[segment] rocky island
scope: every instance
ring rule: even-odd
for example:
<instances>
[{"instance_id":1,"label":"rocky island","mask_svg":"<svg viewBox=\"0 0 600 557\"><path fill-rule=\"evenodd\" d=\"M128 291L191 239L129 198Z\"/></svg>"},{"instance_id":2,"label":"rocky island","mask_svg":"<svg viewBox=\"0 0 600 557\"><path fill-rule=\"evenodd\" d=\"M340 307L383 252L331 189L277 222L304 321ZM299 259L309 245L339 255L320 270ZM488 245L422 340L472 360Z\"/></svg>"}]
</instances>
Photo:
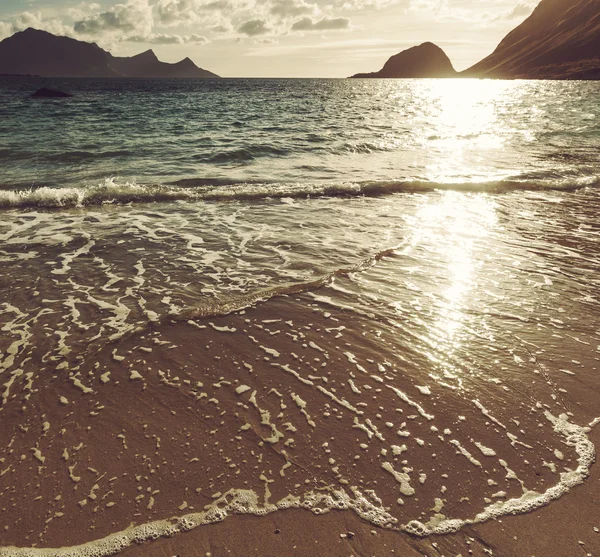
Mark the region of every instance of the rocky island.
<instances>
[{"instance_id":1,"label":"rocky island","mask_svg":"<svg viewBox=\"0 0 600 557\"><path fill-rule=\"evenodd\" d=\"M442 49L429 41L418 46L412 47L393 56L386 62L382 69L377 72L355 74L352 78L431 78L456 77L457 73L453 67L451 61Z\"/></svg>"}]
</instances>

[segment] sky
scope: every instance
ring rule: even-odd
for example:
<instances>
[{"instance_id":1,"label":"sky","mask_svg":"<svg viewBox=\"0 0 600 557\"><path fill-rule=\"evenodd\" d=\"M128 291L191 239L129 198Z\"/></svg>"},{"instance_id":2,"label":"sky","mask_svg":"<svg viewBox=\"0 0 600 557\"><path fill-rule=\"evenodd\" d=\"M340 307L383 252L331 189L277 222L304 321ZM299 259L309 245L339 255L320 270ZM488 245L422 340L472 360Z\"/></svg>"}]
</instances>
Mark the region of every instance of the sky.
<instances>
[{"instance_id":1,"label":"sky","mask_svg":"<svg viewBox=\"0 0 600 557\"><path fill-rule=\"evenodd\" d=\"M0 39L29 27L96 43L118 56L130 56L152 48L162 61L174 62L189 56L197 65L225 77L346 77L355 73L379 70L390 56L412 46L431 41L444 49L457 70L465 69L492 52L503 37L532 13L537 0L116 0L85 2L78 0L1 0L0 5Z\"/></svg>"}]
</instances>

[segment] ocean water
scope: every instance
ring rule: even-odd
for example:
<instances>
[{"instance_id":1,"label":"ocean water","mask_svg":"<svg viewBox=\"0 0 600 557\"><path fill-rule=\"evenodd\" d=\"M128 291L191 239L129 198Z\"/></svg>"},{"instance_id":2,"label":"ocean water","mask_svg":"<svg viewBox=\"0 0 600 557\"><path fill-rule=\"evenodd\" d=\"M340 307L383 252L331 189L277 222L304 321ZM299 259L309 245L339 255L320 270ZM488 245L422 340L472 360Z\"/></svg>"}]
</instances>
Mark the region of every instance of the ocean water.
<instances>
[{"instance_id":1,"label":"ocean water","mask_svg":"<svg viewBox=\"0 0 600 557\"><path fill-rule=\"evenodd\" d=\"M600 85L593 82L438 80L53 80L52 85L74 93L73 99L39 100L27 96L47 81L11 78L0 82L0 421L0 524L0 555L38 555L40 547L63 547L56 555L111 555L130 545L243 513L265 514L296 506L317 514L343 508L400 535L424 536L460 531L464 525L536 510L586 480L596 451L587 434L599 418L600 293ZM22 500L31 501L26 521L13 509Z\"/></svg>"}]
</instances>

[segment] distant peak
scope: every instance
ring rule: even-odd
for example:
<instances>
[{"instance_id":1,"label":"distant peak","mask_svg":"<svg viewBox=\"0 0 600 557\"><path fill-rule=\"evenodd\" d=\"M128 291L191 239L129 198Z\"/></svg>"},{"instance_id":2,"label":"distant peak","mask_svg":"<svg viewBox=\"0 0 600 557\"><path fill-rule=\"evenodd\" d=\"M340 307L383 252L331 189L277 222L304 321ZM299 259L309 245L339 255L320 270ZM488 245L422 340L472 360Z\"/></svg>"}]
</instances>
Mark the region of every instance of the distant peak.
<instances>
[{"instance_id":1,"label":"distant peak","mask_svg":"<svg viewBox=\"0 0 600 557\"><path fill-rule=\"evenodd\" d=\"M425 42L396 54L389 58L382 69L378 72L374 72L366 74L357 74L352 77L401 78L431 78L454 77L456 73L450 60L441 48L433 43L429 42Z\"/></svg>"},{"instance_id":2,"label":"distant peak","mask_svg":"<svg viewBox=\"0 0 600 557\"><path fill-rule=\"evenodd\" d=\"M191 66L196 67L195 63L188 57L186 57L177 63L177 65L182 66Z\"/></svg>"},{"instance_id":3,"label":"distant peak","mask_svg":"<svg viewBox=\"0 0 600 557\"><path fill-rule=\"evenodd\" d=\"M442 51L443 53L443 49L434 43L428 41L421 44L417 46L413 47L413 49L426 50L433 52L434 51Z\"/></svg>"},{"instance_id":4,"label":"distant peak","mask_svg":"<svg viewBox=\"0 0 600 557\"><path fill-rule=\"evenodd\" d=\"M31 27L29 27L24 30L20 32L23 34L28 34L26 35L37 34L44 34L46 35L51 34L46 31L41 30Z\"/></svg>"},{"instance_id":5,"label":"distant peak","mask_svg":"<svg viewBox=\"0 0 600 557\"><path fill-rule=\"evenodd\" d=\"M139 60L147 60L158 61L158 59L156 55L152 49L149 49L133 57Z\"/></svg>"}]
</instances>

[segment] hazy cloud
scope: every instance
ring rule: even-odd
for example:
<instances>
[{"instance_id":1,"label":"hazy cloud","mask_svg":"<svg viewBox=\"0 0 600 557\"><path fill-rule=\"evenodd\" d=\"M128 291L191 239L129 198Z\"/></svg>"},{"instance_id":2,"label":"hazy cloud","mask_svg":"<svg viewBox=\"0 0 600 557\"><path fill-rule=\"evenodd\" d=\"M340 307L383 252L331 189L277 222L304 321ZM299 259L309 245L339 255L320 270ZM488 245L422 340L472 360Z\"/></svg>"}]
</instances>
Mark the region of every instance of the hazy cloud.
<instances>
[{"instance_id":1,"label":"hazy cloud","mask_svg":"<svg viewBox=\"0 0 600 557\"><path fill-rule=\"evenodd\" d=\"M422 12L438 14L443 11L448 10L448 0L409 0L408 11L411 12Z\"/></svg>"},{"instance_id":2,"label":"hazy cloud","mask_svg":"<svg viewBox=\"0 0 600 557\"><path fill-rule=\"evenodd\" d=\"M132 36L124 40L128 42L145 43L159 45L171 45L194 44L202 45L210 42L208 38L196 34L188 35L164 34L160 33L154 34L154 33L147 36Z\"/></svg>"},{"instance_id":3,"label":"hazy cloud","mask_svg":"<svg viewBox=\"0 0 600 557\"><path fill-rule=\"evenodd\" d=\"M213 18L212 25L215 25L214 17L230 17L253 6L253 0L159 0L155 5L156 21L156 25L190 25L203 21L204 23Z\"/></svg>"},{"instance_id":4,"label":"hazy cloud","mask_svg":"<svg viewBox=\"0 0 600 557\"><path fill-rule=\"evenodd\" d=\"M330 18L326 17L318 21L313 21L313 19L309 17L305 17L295 22L292 26L292 31L313 31L336 30L346 30L350 28L350 19L342 17L336 18Z\"/></svg>"},{"instance_id":5,"label":"hazy cloud","mask_svg":"<svg viewBox=\"0 0 600 557\"><path fill-rule=\"evenodd\" d=\"M154 24L152 13L152 9L148 3L148 0L129 0L124 4L117 4L110 10L92 15L84 19L74 22L74 28L75 32L82 34L95 36L114 33L131 33L137 36L146 36L150 35Z\"/></svg>"},{"instance_id":6,"label":"hazy cloud","mask_svg":"<svg viewBox=\"0 0 600 557\"><path fill-rule=\"evenodd\" d=\"M48 19L44 19L41 12L33 12L25 11L20 14L11 22L9 34L24 30L30 27L41 30L43 30L57 35L70 36L74 35L72 29L57 18Z\"/></svg>"},{"instance_id":7,"label":"hazy cloud","mask_svg":"<svg viewBox=\"0 0 600 557\"><path fill-rule=\"evenodd\" d=\"M186 22L195 22L198 18L196 12L197 4L195 0L160 0L156 5L156 11L159 22L165 25L175 25L185 21Z\"/></svg>"},{"instance_id":8,"label":"hazy cloud","mask_svg":"<svg viewBox=\"0 0 600 557\"><path fill-rule=\"evenodd\" d=\"M233 32L233 27L228 23L224 23L212 27L211 30L213 32L222 34L223 33L229 33Z\"/></svg>"},{"instance_id":9,"label":"hazy cloud","mask_svg":"<svg viewBox=\"0 0 600 557\"><path fill-rule=\"evenodd\" d=\"M238 32L250 36L255 36L265 34L271 32L271 28L267 26L267 22L263 19L252 19L244 22L238 26Z\"/></svg>"},{"instance_id":10,"label":"hazy cloud","mask_svg":"<svg viewBox=\"0 0 600 557\"><path fill-rule=\"evenodd\" d=\"M524 18L530 15L533 11L534 5L526 3L519 3L510 11L506 13L501 15L498 19L518 19Z\"/></svg>"},{"instance_id":11,"label":"hazy cloud","mask_svg":"<svg viewBox=\"0 0 600 557\"><path fill-rule=\"evenodd\" d=\"M12 28L11 24L3 22L0 21L0 40L4 39L12 34Z\"/></svg>"},{"instance_id":12,"label":"hazy cloud","mask_svg":"<svg viewBox=\"0 0 600 557\"><path fill-rule=\"evenodd\" d=\"M313 14L318 11L318 7L314 4L309 4L301 0L276 0L271 7L270 12L272 14L283 18L292 17L308 14Z\"/></svg>"},{"instance_id":13,"label":"hazy cloud","mask_svg":"<svg viewBox=\"0 0 600 557\"><path fill-rule=\"evenodd\" d=\"M100 4L94 3L87 3L83 2L73 7L68 8L66 13L75 21L79 21L82 20L96 12L98 12L101 8Z\"/></svg>"}]
</instances>

